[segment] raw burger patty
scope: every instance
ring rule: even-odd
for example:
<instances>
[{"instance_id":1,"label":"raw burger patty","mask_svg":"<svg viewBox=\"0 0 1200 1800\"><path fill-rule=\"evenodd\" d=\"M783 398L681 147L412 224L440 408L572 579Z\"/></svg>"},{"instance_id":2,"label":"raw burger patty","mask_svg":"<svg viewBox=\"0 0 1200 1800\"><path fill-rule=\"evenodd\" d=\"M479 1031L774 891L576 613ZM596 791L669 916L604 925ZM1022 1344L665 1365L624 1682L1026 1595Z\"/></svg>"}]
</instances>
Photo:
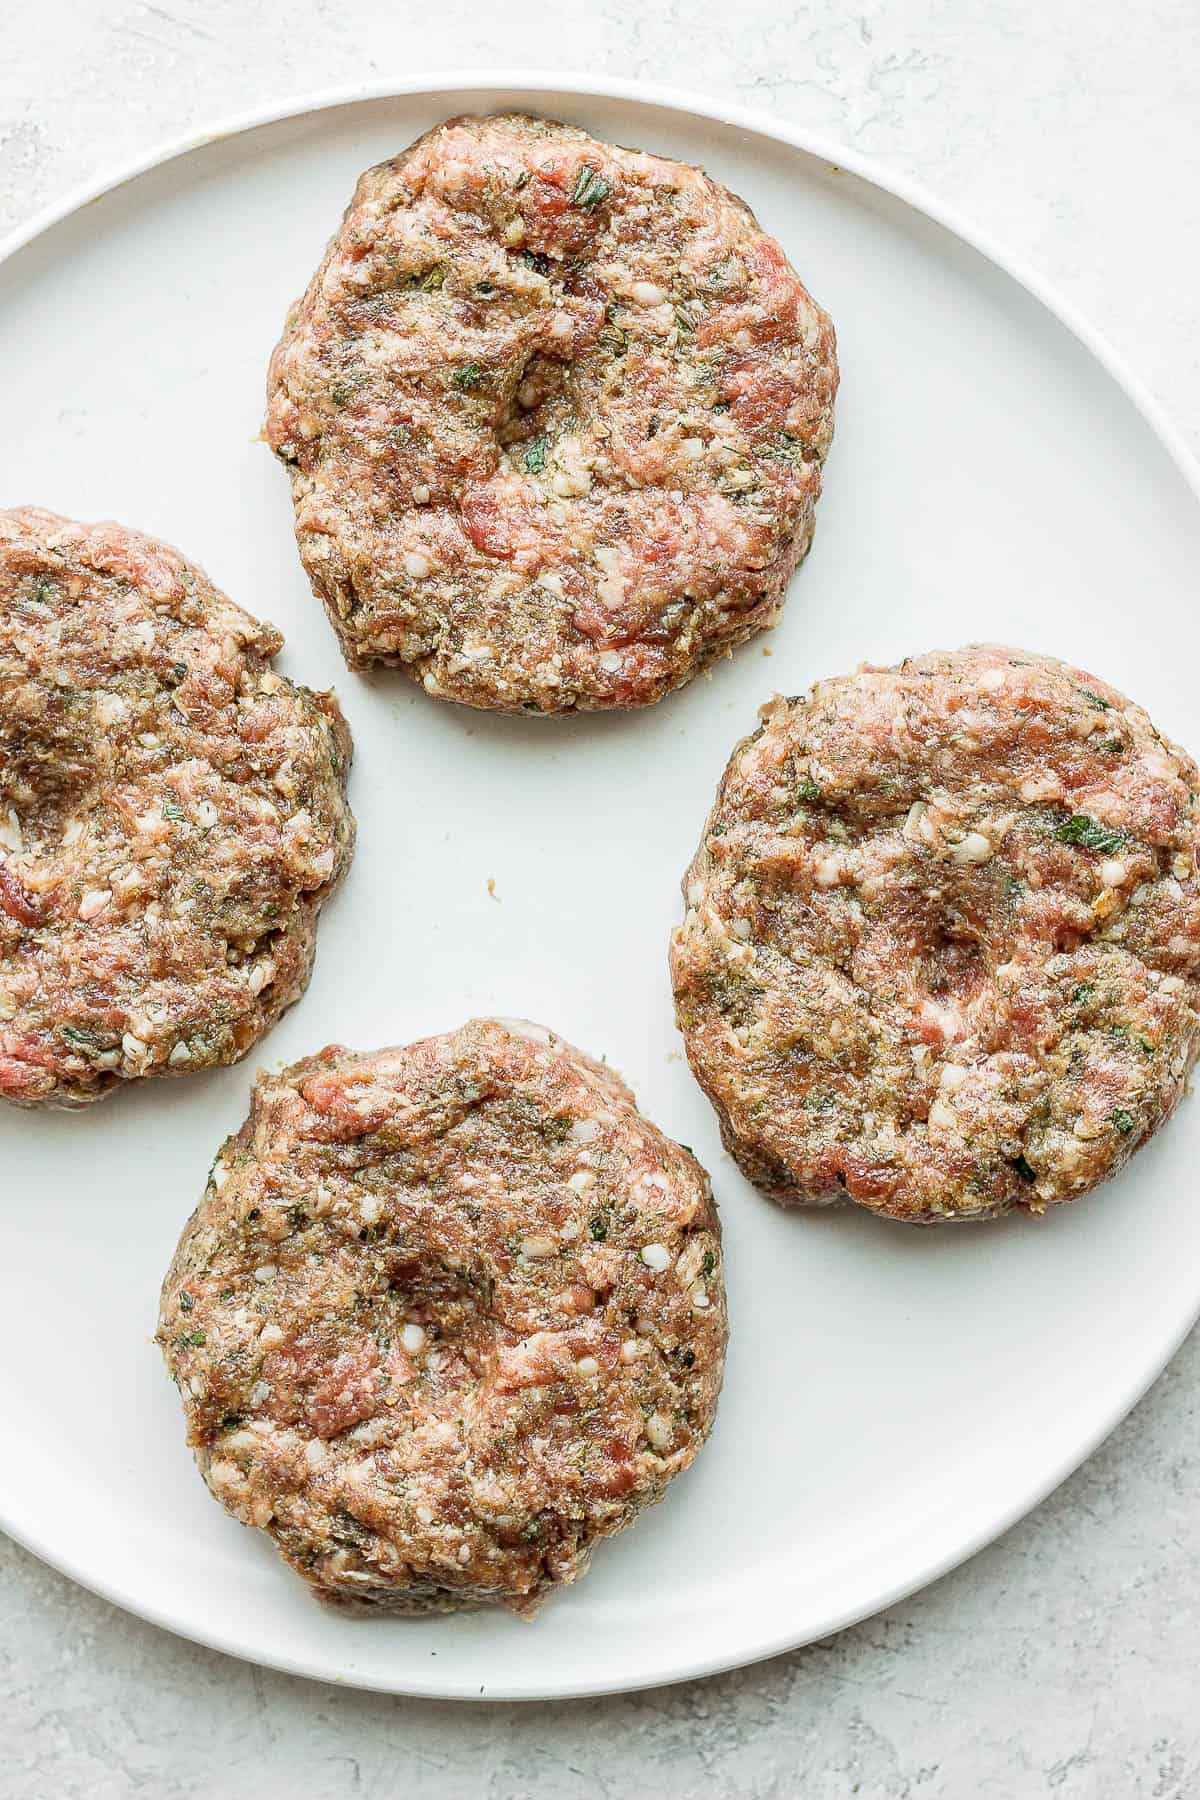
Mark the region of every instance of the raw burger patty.
<instances>
[{"instance_id":1,"label":"raw burger patty","mask_svg":"<svg viewBox=\"0 0 1200 1800\"><path fill-rule=\"evenodd\" d=\"M307 985L319 909L350 859L354 826L343 795L351 748L348 731L333 696L296 688L269 666L283 639L238 608L175 550L115 524L80 525L37 509L0 512L0 1098L23 1105L93 1101L121 1081L233 1062L257 1042Z\"/></svg>"},{"instance_id":2,"label":"raw burger patty","mask_svg":"<svg viewBox=\"0 0 1200 1800\"><path fill-rule=\"evenodd\" d=\"M705 1171L642 1117L622 1079L536 1025L480 1019L453 1033L365 1056L333 1047L276 1075L259 1075L248 1122L222 1149L163 1287L158 1338L184 1403L190 1441L210 1490L234 1516L271 1534L285 1560L324 1598L410 1612L494 1603L529 1613L552 1587L582 1574L596 1540L625 1528L694 1459L714 1420L727 1332L718 1222Z\"/></svg>"},{"instance_id":3,"label":"raw burger patty","mask_svg":"<svg viewBox=\"0 0 1200 1800\"><path fill-rule=\"evenodd\" d=\"M832 325L743 203L694 167L599 142L571 126L519 116L453 119L362 177L343 222L271 358L266 438L291 472L300 555L353 667L379 661L403 666L432 693L482 708L547 712L649 704L777 617L791 573L809 548L838 380Z\"/></svg>"},{"instance_id":4,"label":"raw burger patty","mask_svg":"<svg viewBox=\"0 0 1200 1800\"><path fill-rule=\"evenodd\" d=\"M819 683L807 698L764 707L762 729L736 747L684 886L688 913L671 946L677 1015L693 1070L719 1113L724 1140L749 1178L785 1205L849 1200L903 1220L930 1222L1044 1208L1085 1192L1112 1174L1173 1112L1197 1053L1200 888L1197 878L1197 766L1111 685L1066 664L1011 649L975 646Z\"/></svg>"}]
</instances>

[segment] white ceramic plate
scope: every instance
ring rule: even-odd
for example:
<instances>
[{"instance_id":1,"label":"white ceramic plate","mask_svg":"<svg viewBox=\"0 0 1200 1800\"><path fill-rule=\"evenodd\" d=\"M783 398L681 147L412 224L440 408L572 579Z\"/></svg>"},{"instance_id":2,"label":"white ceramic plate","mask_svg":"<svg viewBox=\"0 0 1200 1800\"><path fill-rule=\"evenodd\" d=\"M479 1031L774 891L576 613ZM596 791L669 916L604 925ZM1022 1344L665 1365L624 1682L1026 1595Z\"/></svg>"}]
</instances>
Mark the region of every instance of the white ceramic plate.
<instances>
[{"instance_id":1,"label":"white ceramic plate","mask_svg":"<svg viewBox=\"0 0 1200 1800\"><path fill-rule=\"evenodd\" d=\"M1200 1309L1195 1102L1110 1189L1050 1219L918 1233L852 1213L784 1215L734 1171L673 1033L665 958L679 883L728 751L766 695L874 659L989 637L1069 656L1125 685L1172 735L1200 745L1195 590L1200 544L1196 473L1135 384L1065 310L920 204L790 131L662 93L506 77L426 79L420 91L330 100L187 145L34 225L0 269L0 504L33 501L86 519L111 515L178 543L239 601L286 631L285 669L312 684L337 684L355 732L359 854L347 886L325 915L313 987L265 1045L264 1058L289 1060L334 1039L364 1048L408 1040L486 1011L540 1018L626 1071L650 1115L697 1149L712 1171L725 1222L733 1340L718 1426L695 1470L531 1625L488 1614L424 1622L343 1620L316 1607L263 1541L211 1502L185 1450L178 1403L151 1342L159 1281L217 1144L243 1116L252 1067L121 1094L80 1116L7 1113L0 1121L5 1251L0 1273L0 1524L50 1562L137 1613L226 1651L330 1681L439 1696L554 1697L664 1682L741 1663L828 1633L927 1582L1009 1526L1083 1459L1158 1373ZM557 113L607 137L696 161L748 198L837 322L845 381L816 542L779 629L673 699L641 715L549 722L491 718L430 701L400 677L351 678L297 564L286 479L257 438L267 353L362 170L449 113L512 106Z\"/></svg>"}]
</instances>

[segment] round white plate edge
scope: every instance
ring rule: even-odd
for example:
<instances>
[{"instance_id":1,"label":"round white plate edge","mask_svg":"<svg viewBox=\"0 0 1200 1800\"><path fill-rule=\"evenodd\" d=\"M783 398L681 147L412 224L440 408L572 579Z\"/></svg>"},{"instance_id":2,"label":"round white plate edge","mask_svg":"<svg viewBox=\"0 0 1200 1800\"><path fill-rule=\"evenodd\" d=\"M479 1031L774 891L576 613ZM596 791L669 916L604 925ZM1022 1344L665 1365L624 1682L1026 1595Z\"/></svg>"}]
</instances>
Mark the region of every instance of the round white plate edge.
<instances>
[{"instance_id":1,"label":"round white plate edge","mask_svg":"<svg viewBox=\"0 0 1200 1800\"><path fill-rule=\"evenodd\" d=\"M275 124L362 103L445 92L480 93L496 90L609 99L684 113L771 139L855 176L932 221L985 258L1038 301L1091 354L1143 418L1199 501L1200 464L1163 408L1106 338L1035 270L916 183L878 169L870 160L816 134L798 130L766 114L663 85L588 75L568 70L452 69L323 90L244 111L203 130L161 144L103 176L77 186L0 240L0 267L70 216L135 180L211 144ZM711 1657L663 1673L653 1681L616 1679L555 1690L554 1699L582 1698L668 1685L748 1665L819 1640L899 1602L966 1561L1025 1517L1091 1456L1134 1407L1166 1367L1200 1315L1199 1307L1149 1369L1140 1369L1103 1424L1080 1451L1076 1446L1024 1495L982 1528L932 1559L919 1572L876 1596L871 1605L836 1613L800 1639L780 1634L727 1658ZM184 1629L167 1613L83 1570L5 1517L0 1496L0 1530L51 1567L134 1616L224 1654L314 1680L415 1697L506 1701L546 1699L544 1689L497 1686L481 1693L444 1679L395 1685L352 1676L338 1678L298 1657L262 1654L221 1632Z\"/></svg>"}]
</instances>

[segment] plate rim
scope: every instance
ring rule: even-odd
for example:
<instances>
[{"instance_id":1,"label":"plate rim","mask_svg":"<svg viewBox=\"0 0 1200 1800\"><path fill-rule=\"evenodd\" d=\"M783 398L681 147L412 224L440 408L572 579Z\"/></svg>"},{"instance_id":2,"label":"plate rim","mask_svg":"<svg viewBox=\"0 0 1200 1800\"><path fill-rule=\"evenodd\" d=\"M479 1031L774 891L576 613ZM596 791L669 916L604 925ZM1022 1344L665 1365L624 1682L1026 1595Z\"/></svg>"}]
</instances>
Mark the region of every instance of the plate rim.
<instances>
[{"instance_id":1,"label":"plate rim","mask_svg":"<svg viewBox=\"0 0 1200 1800\"><path fill-rule=\"evenodd\" d=\"M771 113L674 86L570 70L474 67L426 70L404 77L384 76L368 83L334 85L243 109L206 126L162 141L70 189L0 238L0 269L71 216L142 177L208 147L273 125L371 102L445 93L476 94L497 89L605 100L660 108L762 137L847 172L950 233L1026 291L1091 355L1139 414L1199 502L1200 461L1166 409L1103 332L1031 264L920 184L823 135L795 126ZM1118 1398L1105 1422L1079 1449L1074 1446L1013 1504L877 1596L870 1604L832 1610L817 1630L776 1631L752 1646L692 1659L654 1675L570 1682L550 1688L500 1680L483 1690L456 1682L446 1670L425 1681L415 1669L387 1682L367 1674L336 1674L283 1647L269 1656L219 1629L183 1626L162 1607L81 1569L76 1559L40 1541L34 1528L12 1524L0 1493L0 1530L44 1563L121 1610L184 1639L243 1661L316 1681L368 1691L430 1699L510 1702L564 1700L646 1691L742 1668L814 1643L879 1613L933 1583L1000 1538L1037 1507L1096 1452L1165 1370L1200 1317L1200 1293L1195 1308L1149 1372L1140 1371Z\"/></svg>"}]
</instances>

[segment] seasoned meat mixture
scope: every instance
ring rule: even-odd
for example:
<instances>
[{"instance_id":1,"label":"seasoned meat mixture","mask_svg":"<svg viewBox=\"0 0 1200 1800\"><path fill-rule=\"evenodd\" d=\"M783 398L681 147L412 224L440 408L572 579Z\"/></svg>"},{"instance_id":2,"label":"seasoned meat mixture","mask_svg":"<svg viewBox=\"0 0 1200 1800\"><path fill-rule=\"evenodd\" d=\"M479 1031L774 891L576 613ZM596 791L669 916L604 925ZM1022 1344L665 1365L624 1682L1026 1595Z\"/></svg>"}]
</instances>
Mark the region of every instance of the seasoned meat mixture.
<instances>
[{"instance_id":1,"label":"seasoned meat mixture","mask_svg":"<svg viewBox=\"0 0 1200 1800\"><path fill-rule=\"evenodd\" d=\"M344 796L351 740L334 698L293 686L270 668L282 638L234 605L174 549L112 523L81 525L37 509L0 512L0 1098L22 1105L91 1102L122 1081L230 1063L245 1054L304 989L311 969L318 911L350 859L354 827Z\"/></svg>"},{"instance_id":2,"label":"seasoned meat mixture","mask_svg":"<svg viewBox=\"0 0 1200 1800\"><path fill-rule=\"evenodd\" d=\"M838 385L833 326L743 203L696 168L603 143L566 124L507 116L453 119L362 177L339 231L288 323L270 364L266 437L291 474L300 555L353 667L379 661L402 666L431 693L483 708L540 712L647 705L777 618L790 576L809 548Z\"/></svg>"},{"instance_id":3,"label":"seasoned meat mixture","mask_svg":"<svg viewBox=\"0 0 1200 1800\"><path fill-rule=\"evenodd\" d=\"M1045 1208L1083 1193L1119 1169L1174 1111L1197 1053L1200 886L1197 876L1197 765L1156 731L1146 714L1103 680L1054 660L1004 648L974 647L819 683L806 698L764 707L762 728L735 748L685 884L687 915L671 946L677 1015L693 1070L718 1111L726 1144L751 1180L785 1205L855 1201L897 1219L930 1222Z\"/></svg>"},{"instance_id":4,"label":"seasoned meat mixture","mask_svg":"<svg viewBox=\"0 0 1200 1800\"><path fill-rule=\"evenodd\" d=\"M158 1338L185 1407L189 1439L210 1490L234 1516L271 1534L285 1560L324 1598L410 1613L492 1603L530 1613L552 1587L584 1573L594 1541L623 1529L693 1461L714 1420L727 1332L718 1222L705 1171L642 1116L622 1079L538 1026L480 1019L453 1033L366 1056L335 1047L256 1083L249 1120L222 1148L164 1285Z\"/></svg>"}]
</instances>

